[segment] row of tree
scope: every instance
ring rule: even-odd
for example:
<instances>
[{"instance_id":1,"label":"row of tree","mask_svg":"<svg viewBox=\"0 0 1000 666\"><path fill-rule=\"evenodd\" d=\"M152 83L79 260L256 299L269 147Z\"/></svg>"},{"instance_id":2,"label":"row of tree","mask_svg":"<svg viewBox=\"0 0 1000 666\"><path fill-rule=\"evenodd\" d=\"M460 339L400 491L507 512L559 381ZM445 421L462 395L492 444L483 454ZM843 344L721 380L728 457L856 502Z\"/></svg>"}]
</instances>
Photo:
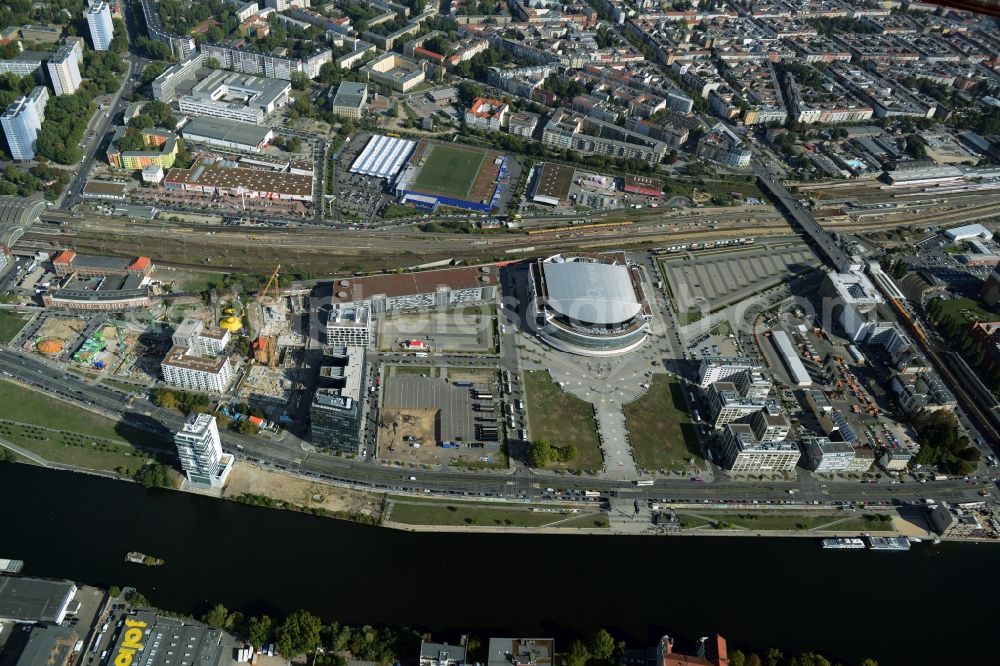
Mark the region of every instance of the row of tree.
<instances>
[{"instance_id":1,"label":"row of tree","mask_svg":"<svg viewBox=\"0 0 1000 666\"><path fill-rule=\"evenodd\" d=\"M157 388L152 391L152 401L158 406L169 409L175 409L182 412L186 415L195 412L211 412L212 404L208 397L202 394L166 388Z\"/></svg>"},{"instance_id":2,"label":"row of tree","mask_svg":"<svg viewBox=\"0 0 1000 666\"><path fill-rule=\"evenodd\" d=\"M550 445L546 440L535 440L529 445L528 452L528 462L532 467L539 468L543 467L550 463L555 462L566 463L574 461L578 454L577 448L571 444L560 447Z\"/></svg>"}]
</instances>

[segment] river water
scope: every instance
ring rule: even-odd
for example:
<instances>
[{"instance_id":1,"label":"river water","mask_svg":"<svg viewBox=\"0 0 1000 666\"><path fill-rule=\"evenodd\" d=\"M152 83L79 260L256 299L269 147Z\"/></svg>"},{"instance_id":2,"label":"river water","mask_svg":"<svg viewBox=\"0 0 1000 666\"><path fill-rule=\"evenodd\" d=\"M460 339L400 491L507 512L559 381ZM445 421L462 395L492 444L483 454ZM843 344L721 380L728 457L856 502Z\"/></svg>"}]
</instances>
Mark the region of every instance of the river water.
<instances>
[{"instance_id":1,"label":"river water","mask_svg":"<svg viewBox=\"0 0 1000 666\"><path fill-rule=\"evenodd\" d=\"M852 663L871 655L883 666L958 663L987 655L993 633L1000 547L986 545L918 544L908 554L822 550L815 539L619 537L572 535L457 534L407 533L160 490L72 473L10 464L0 466L0 556L25 560L24 575L63 577L101 586L134 586L163 608L186 613L216 602L251 612L283 613L301 608L343 623L409 626L433 632L438 640L457 640L460 632L488 635L554 636L559 640L605 626L635 646L654 643L663 632L690 638L719 631L733 644L762 648L773 644L791 652L814 650ZM124 553L134 549L166 559L163 567L148 568L124 563Z\"/></svg>"}]
</instances>

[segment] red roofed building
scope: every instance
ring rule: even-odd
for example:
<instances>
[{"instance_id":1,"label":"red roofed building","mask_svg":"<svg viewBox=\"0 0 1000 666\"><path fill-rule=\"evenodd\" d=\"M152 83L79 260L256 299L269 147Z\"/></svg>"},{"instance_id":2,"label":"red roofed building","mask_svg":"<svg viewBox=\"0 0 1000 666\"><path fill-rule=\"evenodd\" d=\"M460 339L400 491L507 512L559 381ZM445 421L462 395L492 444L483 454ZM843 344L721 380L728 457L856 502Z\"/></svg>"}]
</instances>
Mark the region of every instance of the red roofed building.
<instances>
[{"instance_id":1,"label":"red roofed building","mask_svg":"<svg viewBox=\"0 0 1000 666\"><path fill-rule=\"evenodd\" d=\"M500 100L480 97L476 99L465 113L465 121L467 125L494 131L498 131L507 124L507 116L510 110L509 105Z\"/></svg>"},{"instance_id":2,"label":"red roofed building","mask_svg":"<svg viewBox=\"0 0 1000 666\"><path fill-rule=\"evenodd\" d=\"M705 641L703 650L704 656L683 654L673 652L673 640L668 636L662 637L657 648L656 666L729 666L729 661L726 641L721 635L717 634Z\"/></svg>"},{"instance_id":3,"label":"red roofed building","mask_svg":"<svg viewBox=\"0 0 1000 666\"><path fill-rule=\"evenodd\" d=\"M439 64L445 60L445 56L421 47L415 47L413 50L413 58L417 60L428 60Z\"/></svg>"},{"instance_id":4,"label":"red roofed building","mask_svg":"<svg viewBox=\"0 0 1000 666\"><path fill-rule=\"evenodd\" d=\"M63 250L56 253L51 259L56 275L63 275L76 274L82 277L95 277L115 275L133 275L145 277L151 273L154 266L148 257L141 256L128 259L127 258L80 254L70 250Z\"/></svg>"}]
</instances>

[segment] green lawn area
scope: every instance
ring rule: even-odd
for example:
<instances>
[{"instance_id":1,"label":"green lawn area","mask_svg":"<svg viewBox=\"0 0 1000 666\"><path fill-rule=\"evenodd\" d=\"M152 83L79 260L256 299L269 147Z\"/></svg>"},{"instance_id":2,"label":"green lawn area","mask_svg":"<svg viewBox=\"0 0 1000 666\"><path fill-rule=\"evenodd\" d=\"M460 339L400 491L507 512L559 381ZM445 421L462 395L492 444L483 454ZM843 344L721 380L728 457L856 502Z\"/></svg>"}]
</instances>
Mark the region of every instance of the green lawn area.
<instances>
[{"instance_id":1,"label":"green lawn area","mask_svg":"<svg viewBox=\"0 0 1000 666\"><path fill-rule=\"evenodd\" d=\"M135 428L117 423L112 420L32 390L25 389L6 381L0 381L0 418L38 426L114 440L148 449L174 450L172 442L163 438Z\"/></svg>"},{"instance_id":2,"label":"green lawn area","mask_svg":"<svg viewBox=\"0 0 1000 666\"><path fill-rule=\"evenodd\" d=\"M686 410L682 387L679 381L660 375L654 375L650 389L643 396L623 408L638 468L648 470L671 469L681 470L688 468L688 460L693 457L701 462L701 455L692 421Z\"/></svg>"},{"instance_id":3,"label":"green lawn area","mask_svg":"<svg viewBox=\"0 0 1000 666\"><path fill-rule=\"evenodd\" d=\"M380 215L385 219L392 219L409 217L422 215L424 212L413 207L395 204L391 204L384 207Z\"/></svg>"},{"instance_id":4,"label":"green lawn area","mask_svg":"<svg viewBox=\"0 0 1000 666\"><path fill-rule=\"evenodd\" d=\"M144 466L151 454L144 450L125 444L71 432L49 430L35 426L2 422L0 426L0 437L31 451L50 461L98 470L118 471L124 474L132 475Z\"/></svg>"},{"instance_id":5,"label":"green lawn area","mask_svg":"<svg viewBox=\"0 0 1000 666\"><path fill-rule=\"evenodd\" d=\"M206 291L213 288L222 288L223 274L186 270L181 275L177 276L176 283L174 286L174 292L197 292ZM162 279L170 279L165 274Z\"/></svg>"},{"instance_id":6,"label":"green lawn area","mask_svg":"<svg viewBox=\"0 0 1000 666\"><path fill-rule=\"evenodd\" d=\"M980 301L966 298L958 299L935 299L939 304L943 319L950 319L958 322L962 325L973 322L996 321L1000 318L1000 314L987 309Z\"/></svg>"},{"instance_id":7,"label":"green lawn area","mask_svg":"<svg viewBox=\"0 0 1000 666\"><path fill-rule=\"evenodd\" d=\"M414 182L414 189L460 198L467 196L487 154L481 151L434 144Z\"/></svg>"},{"instance_id":8,"label":"green lawn area","mask_svg":"<svg viewBox=\"0 0 1000 666\"><path fill-rule=\"evenodd\" d=\"M17 335L24 326L28 319L25 315L5 310L0 310L0 342L7 344Z\"/></svg>"},{"instance_id":9,"label":"green lawn area","mask_svg":"<svg viewBox=\"0 0 1000 666\"><path fill-rule=\"evenodd\" d=\"M460 503L404 503L394 502L388 519L394 522L414 525L473 526L489 527L494 526L536 527L557 521L572 515L568 512L549 512L531 511L526 508L513 508L501 506L467 505ZM598 519L594 516L590 522ZM584 525L572 525L579 528Z\"/></svg>"},{"instance_id":10,"label":"green lawn area","mask_svg":"<svg viewBox=\"0 0 1000 666\"><path fill-rule=\"evenodd\" d=\"M534 440L546 440L550 445L561 447L572 444L577 448L577 459L567 463L550 463L549 467L586 470L599 469L603 462L592 405L563 391L550 377L547 371L531 371L523 374L530 429L529 436Z\"/></svg>"},{"instance_id":11,"label":"green lawn area","mask_svg":"<svg viewBox=\"0 0 1000 666\"><path fill-rule=\"evenodd\" d=\"M609 522L608 515L604 512L592 513L583 514L556 525L556 527L563 528L609 528Z\"/></svg>"},{"instance_id":12,"label":"green lawn area","mask_svg":"<svg viewBox=\"0 0 1000 666\"><path fill-rule=\"evenodd\" d=\"M830 526L830 531L874 531L892 529L891 521L882 521L876 516L848 516L843 513L824 513L819 515L801 512L740 511L730 512L706 511L692 511L693 515L688 515L683 511L679 511L683 525L693 527L699 524L707 524L705 518L730 524L729 529L768 530L812 530L829 524L836 523Z\"/></svg>"}]
</instances>

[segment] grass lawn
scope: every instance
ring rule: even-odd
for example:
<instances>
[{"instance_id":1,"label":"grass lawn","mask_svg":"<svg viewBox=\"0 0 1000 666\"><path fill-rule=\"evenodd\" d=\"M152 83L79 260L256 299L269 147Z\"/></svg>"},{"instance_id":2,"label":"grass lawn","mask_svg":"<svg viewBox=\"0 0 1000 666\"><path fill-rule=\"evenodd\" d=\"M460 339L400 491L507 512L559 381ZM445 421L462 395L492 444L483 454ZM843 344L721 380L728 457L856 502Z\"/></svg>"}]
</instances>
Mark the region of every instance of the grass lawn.
<instances>
[{"instance_id":1,"label":"grass lawn","mask_svg":"<svg viewBox=\"0 0 1000 666\"><path fill-rule=\"evenodd\" d=\"M21 331L28 319L25 315L4 310L0 310L0 342L7 344Z\"/></svg>"},{"instance_id":2,"label":"grass lawn","mask_svg":"<svg viewBox=\"0 0 1000 666\"><path fill-rule=\"evenodd\" d=\"M862 531L891 529L893 524L889 521L881 522L877 516L853 516L848 519L843 513L825 513L820 515L800 512L791 513L739 511L733 512L695 511L696 516L687 516L682 512L678 512L682 517L682 524L689 518L695 521L700 520L704 523L704 518L731 524L729 529L768 530L811 530L834 523L829 529L833 531Z\"/></svg>"},{"instance_id":3,"label":"grass lawn","mask_svg":"<svg viewBox=\"0 0 1000 666\"><path fill-rule=\"evenodd\" d=\"M545 440L551 445L561 447L572 444L576 447L578 454L576 460L566 463L550 463L549 467L586 470L599 469L603 462L592 405L563 391L550 377L546 371L532 371L524 373L527 408L530 418L530 437L535 440Z\"/></svg>"},{"instance_id":4,"label":"grass lawn","mask_svg":"<svg viewBox=\"0 0 1000 666\"><path fill-rule=\"evenodd\" d=\"M565 528L609 528L609 522L608 515L604 512L598 513L586 513L560 523L554 527Z\"/></svg>"},{"instance_id":5,"label":"grass lawn","mask_svg":"<svg viewBox=\"0 0 1000 666\"><path fill-rule=\"evenodd\" d=\"M429 156L415 179L413 187L417 190L440 194L460 199L467 196L485 159L485 152L440 145L434 145Z\"/></svg>"},{"instance_id":6,"label":"grass lawn","mask_svg":"<svg viewBox=\"0 0 1000 666\"><path fill-rule=\"evenodd\" d=\"M29 424L118 441L147 449L160 449L172 451L174 447L172 442L147 432L128 426L32 390L25 389L5 381L0 381L0 418Z\"/></svg>"},{"instance_id":7,"label":"grass lawn","mask_svg":"<svg viewBox=\"0 0 1000 666\"><path fill-rule=\"evenodd\" d=\"M410 217L425 214L425 212L409 206L394 204L386 205L380 215L385 219L392 219Z\"/></svg>"},{"instance_id":8,"label":"grass lawn","mask_svg":"<svg viewBox=\"0 0 1000 666\"><path fill-rule=\"evenodd\" d=\"M689 459L693 457L701 461L700 449L691 419L687 412L681 383L662 375L654 375L650 389L643 396L623 408L638 468L647 470L674 469L687 469Z\"/></svg>"},{"instance_id":9,"label":"grass lawn","mask_svg":"<svg viewBox=\"0 0 1000 666\"><path fill-rule=\"evenodd\" d=\"M553 522L572 514L556 512L537 512L521 508L493 507L494 506L436 503L424 503L394 503L388 519L394 522L416 525L475 526L489 527L494 526L536 527Z\"/></svg>"},{"instance_id":10,"label":"grass lawn","mask_svg":"<svg viewBox=\"0 0 1000 666\"><path fill-rule=\"evenodd\" d=\"M979 301L967 298L958 299L940 299L941 314L944 319L952 319L964 325L971 322L994 321L1000 318L1000 314L987 309Z\"/></svg>"},{"instance_id":11,"label":"grass lawn","mask_svg":"<svg viewBox=\"0 0 1000 666\"><path fill-rule=\"evenodd\" d=\"M126 444L66 431L54 431L30 425L1 422L0 427L0 437L31 451L48 460L90 469L116 471L131 475L140 469L150 457L149 453Z\"/></svg>"}]
</instances>

